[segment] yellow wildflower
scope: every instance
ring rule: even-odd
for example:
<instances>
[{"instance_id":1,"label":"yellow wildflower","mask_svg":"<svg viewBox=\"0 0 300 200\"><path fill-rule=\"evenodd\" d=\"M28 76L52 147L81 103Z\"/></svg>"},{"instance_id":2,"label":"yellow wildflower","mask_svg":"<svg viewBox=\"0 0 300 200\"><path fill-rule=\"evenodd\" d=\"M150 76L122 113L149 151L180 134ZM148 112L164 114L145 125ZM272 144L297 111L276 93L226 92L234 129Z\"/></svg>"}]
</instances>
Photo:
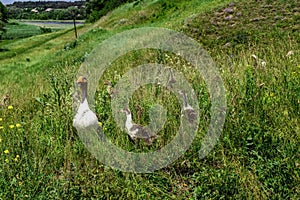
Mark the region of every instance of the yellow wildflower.
<instances>
[{"instance_id":1,"label":"yellow wildflower","mask_svg":"<svg viewBox=\"0 0 300 200\"><path fill-rule=\"evenodd\" d=\"M11 129L15 127L14 125L9 125L9 129L10 127Z\"/></svg>"},{"instance_id":2,"label":"yellow wildflower","mask_svg":"<svg viewBox=\"0 0 300 200\"><path fill-rule=\"evenodd\" d=\"M0 125L0 129L3 129L5 127L1 126Z\"/></svg>"},{"instance_id":3,"label":"yellow wildflower","mask_svg":"<svg viewBox=\"0 0 300 200\"><path fill-rule=\"evenodd\" d=\"M102 123L102 122L98 122L98 124L101 128L103 124Z\"/></svg>"},{"instance_id":4,"label":"yellow wildflower","mask_svg":"<svg viewBox=\"0 0 300 200\"><path fill-rule=\"evenodd\" d=\"M14 106L10 105L9 104L8 109L13 109L13 107Z\"/></svg>"},{"instance_id":5,"label":"yellow wildflower","mask_svg":"<svg viewBox=\"0 0 300 200\"><path fill-rule=\"evenodd\" d=\"M5 150L4 153L7 154L9 153L9 150Z\"/></svg>"},{"instance_id":6,"label":"yellow wildflower","mask_svg":"<svg viewBox=\"0 0 300 200\"><path fill-rule=\"evenodd\" d=\"M4 119L0 118L0 122L1 121Z\"/></svg>"},{"instance_id":7,"label":"yellow wildflower","mask_svg":"<svg viewBox=\"0 0 300 200\"><path fill-rule=\"evenodd\" d=\"M21 124L17 123L16 126L18 128L22 127L21 126Z\"/></svg>"},{"instance_id":8,"label":"yellow wildflower","mask_svg":"<svg viewBox=\"0 0 300 200\"><path fill-rule=\"evenodd\" d=\"M21 156L17 155L16 156L14 159L15 162L17 162L20 157Z\"/></svg>"},{"instance_id":9,"label":"yellow wildflower","mask_svg":"<svg viewBox=\"0 0 300 200\"><path fill-rule=\"evenodd\" d=\"M2 138L0 138L0 144L2 142Z\"/></svg>"}]
</instances>

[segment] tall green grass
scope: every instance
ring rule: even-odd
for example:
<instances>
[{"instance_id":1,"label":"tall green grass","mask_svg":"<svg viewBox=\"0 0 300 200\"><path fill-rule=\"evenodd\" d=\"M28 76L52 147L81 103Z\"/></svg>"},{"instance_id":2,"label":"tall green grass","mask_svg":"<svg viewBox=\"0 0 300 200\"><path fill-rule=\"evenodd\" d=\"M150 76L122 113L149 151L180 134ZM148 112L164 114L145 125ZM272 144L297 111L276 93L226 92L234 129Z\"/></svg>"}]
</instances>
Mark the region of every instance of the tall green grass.
<instances>
[{"instance_id":1,"label":"tall green grass","mask_svg":"<svg viewBox=\"0 0 300 200\"><path fill-rule=\"evenodd\" d=\"M20 24L16 22L11 22L6 24L6 32L2 35L1 40L8 40L22 38L30 37L32 36L41 34L41 31L39 27L37 26L24 24Z\"/></svg>"},{"instance_id":2,"label":"tall green grass","mask_svg":"<svg viewBox=\"0 0 300 200\"><path fill-rule=\"evenodd\" d=\"M192 70L187 62L171 53L154 50L147 50L131 52L121 57L113 63L100 80L95 100L96 111L105 133L115 144L127 150L141 152L157 150L169 142L173 137L179 122L180 104L168 90L153 85L142 87L134 93L130 106L136 123L145 124L149 122L148 114L150 106L156 103L163 103L168 109L168 120L164 129L159 133L161 137L149 149L142 141L135 144L130 141L127 135L118 128L111 112L109 95L104 84L105 79L111 81L113 85L132 67L147 63L157 63L169 65L181 72L191 83L197 94L201 115L200 125L197 136L189 150L180 158L169 166L150 174L124 173L103 165L92 156L85 148L72 125L72 98L76 72L91 50L100 42L119 30L114 29L109 31L95 28L80 36L75 45L68 44L70 48L62 48L48 56L36 59L34 65L28 64L28 77L26 82L17 72L21 69L12 68L2 83L1 92L5 88L14 88L9 80L21 80L16 90L5 89L12 96L12 109L8 109L8 105L0 108L0 198L7 199L62 199L66 198L77 199L206 199L299 199L299 156L300 72L298 39L293 27L271 31L267 29L267 24L259 31L249 22L236 20L237 25L234 30L225 24L218 29L218 35L214 31L206 33L209 29L216 29L207 18L223 21L223 18L215 18L215 13L223 9L218 6L211 12L190 12L198 15L189 19L188 24L179 26L175 20L173 26L178 25L180 30L203 43L215 61L221 73L225 85L228 105L226 120L223 132L217 145L208 156L200 160L197 151L201 149L200 145L210 119L210 100L206 86L199 73ZM256 9L254 0L235 4L238 9L245 12L251 8ZM247 30L252 33L239 41L238 33ZM272 3L274 7L284 5L279 2ZM188 3L174 2L182 7ZM268 1L262 1L262 5L272 4ZM199 1L193 1L190 5L197 5ZM261 60L254 60L253 53ZM160 3L149 1L149 5ZM290 20L295 21L293 14ZM195 6L195 10L203 8ZM237 26L241 22L245 26ZM292 50L292 55L286 56ZM288 4L297 3L293 1Z\"/></svg>"}]
</instances>

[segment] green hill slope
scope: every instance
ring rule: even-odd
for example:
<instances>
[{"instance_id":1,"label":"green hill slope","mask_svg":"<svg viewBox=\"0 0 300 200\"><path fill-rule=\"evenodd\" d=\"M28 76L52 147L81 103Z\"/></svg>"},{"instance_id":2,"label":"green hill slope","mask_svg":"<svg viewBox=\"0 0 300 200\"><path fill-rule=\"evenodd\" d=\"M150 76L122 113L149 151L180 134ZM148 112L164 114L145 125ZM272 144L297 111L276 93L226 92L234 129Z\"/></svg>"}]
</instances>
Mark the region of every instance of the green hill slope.
<instances>
[{"instance_id":1,"label":"green hill slope","mask_svg":"<svg viewBox=\"0 0 300 200\"><path fill-rule=\"evenodd\" d=\"M7 199L17 198L42 199L211 199L298 199L300 191L299 182L300 153L299 148L300 81L299 28L300 4L295 0L285 1L253 0L232 2L223 0L194 0L188 1L141 0L118 7L94 24L87 24L79 29L79 37L75 40L73 30L65 30L14 41L1 43L1 49L7 49L0 54L1 95L8 94L11 101L0 107L0 198ZM200 73L194 70L190 64L175 54L152 49L130 52L114 61L101 79L95 97L95 110L105 134L115 145L132 152L146 152L159 150L170 142L174 137L180 124L180 104L172 93L165 88L150 85L137 89L130 102L134 122L145 125L149 123L150 107L158 103L168 108L166 125L159 133L160 137L150 148L141 141L134 144L116 124L111 107L111 98L105 81L110 81L114 87L123 75L131 68L142 64L155 63L168 65L183 75L190 83L195 91L201 112L199 126L195 140L187 152L175 162L164 168L153 173L145 174L125 173L112 169L96 160L84 146L72 124L73 114L73 89L79 67L99 43L113 35L129 29L149 26L171 28L186 34L201 43L214 59L221 74L226 89L227 111L223 132L217 144L207 157L199 159L198 154L211 117L209 94Z\"/></svg>"}]
</instances>

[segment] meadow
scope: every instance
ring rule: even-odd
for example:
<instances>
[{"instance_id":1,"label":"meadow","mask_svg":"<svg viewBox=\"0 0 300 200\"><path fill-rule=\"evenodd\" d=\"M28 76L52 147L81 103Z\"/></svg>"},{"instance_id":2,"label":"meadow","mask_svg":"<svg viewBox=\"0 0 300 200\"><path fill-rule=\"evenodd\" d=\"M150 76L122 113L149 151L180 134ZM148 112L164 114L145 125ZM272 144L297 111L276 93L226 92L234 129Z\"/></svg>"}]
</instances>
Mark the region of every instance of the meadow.
<instances>
[{"instance_id":1,"label":"meadow","mask_svg":"<svg viewBox=\"0 0 300 200\"><path fill-rule=\"evenodd\" d=\"M7 30L2 36L2 40L10 40L20 38L24 38L40 34L41 33L39 27L35 26L29 26L25 24L19 24L16 22L11 22L6 25L6 30Z\"/></svg>"},{"instance_id":2,"label":"meadow","mask_svg":"<svg viewBox=\"0 0 300 200\"><path fill-rule=\"evenodd\" d=\"M210 199L300 199L300 122L300 89L299 22L300 4L297 0L260 1L196 0L188 1L144 0L123 5L114 10L95 23L82 25L78 30L79 36L76 40L72 29L65 29L39 35L28 30L26 38L0 41L0 72L1 78L0 95L8 94L11 101L0 107L0 199ZM148 147L142 141L134 144L122 130L117 126L112 113L111 100L105 81L110 81L114 87L122 76L130 69L141 64L156 63L168 65L182 74L191 84L197 95L198 104L201 110L197 136L188 151L173 163L153 173L127 173L116 170L102 164L86 149L72 123L74 114L73 105L73 92L78 69L98 44L108 38L125 30L148 26L169 28L182 32L196 40L206 49L214 60L222 77L226 91L227 105L225 124L217 145L206 157L200 159L198 154L211 117L210 109L211 101L206 85L200 74L187 61L172 53L153 49L130 52L114 61L104 73L99 83L95 97L95 109L103 131L112 142L126 150L134 152L146 152L158 150L170 142L176 133L180 122L180 104L172 93L165 88L154 85L148 85L137 90L130 101L134 122L145 125L149 123L149 111L152 106L158 103L167 108L167 120L163 129L159 132L160 138ZM29 30L33 30L37 27L30 26Z\"/></svg>"}]
</instances>

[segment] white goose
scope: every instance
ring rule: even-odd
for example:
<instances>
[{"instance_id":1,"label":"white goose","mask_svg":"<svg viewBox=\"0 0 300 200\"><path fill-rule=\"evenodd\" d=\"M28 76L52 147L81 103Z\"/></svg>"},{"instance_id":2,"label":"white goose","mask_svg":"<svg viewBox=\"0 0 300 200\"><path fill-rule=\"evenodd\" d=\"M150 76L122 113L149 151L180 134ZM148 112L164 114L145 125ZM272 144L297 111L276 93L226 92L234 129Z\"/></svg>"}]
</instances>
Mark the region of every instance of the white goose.
<instances>
[{"instance_id":1,"label":"white goose","mask_svg":"<svg viewBox=\"0 0 300 200\"><path fill-rule=\"evenodd\" d=\"M182 113L185 113L183 112L187 113L187 118L188 116L189 123L191 123L191 124L195 122L196 118L197 118L196 115L194 108L190 105L188 104L187 97L185 92L180 90L179 92L183 97L184 104L183 105L183 109Z\"/></svg>"},{"instance_id":2,"label":"white goose","mask_svg":"<svg viewBox=\"0 0 300 200\"><path fill-rule=\"evenodd\" d=\"M137 139L138 138L144 139L147 145L151 145L154 139L155 140L157 137L157 135L153 135L150 130L145 128L141 125L140 125L133 123L132 118L131 111L127 108L123 109L120 111L126 114L126 119L125 126L129 136L135 142Z\"/></svg>"},{"instance_id":3,"label":"white goose","mask_svg":"<svg viewBox=\"0 0 300 200\"><path fill-rule=\"evenodd\" d=\"M95 113L90 110L87 99L87 80L85 77L81 76L80 76L77 81L77 83L79 86L81 90L81 93L82 97L80 105L76 114L73 120L73 126L78 129L82 129L94 126L99 126L98 123L98 119Z\"/></svg>"}]
</instances>

